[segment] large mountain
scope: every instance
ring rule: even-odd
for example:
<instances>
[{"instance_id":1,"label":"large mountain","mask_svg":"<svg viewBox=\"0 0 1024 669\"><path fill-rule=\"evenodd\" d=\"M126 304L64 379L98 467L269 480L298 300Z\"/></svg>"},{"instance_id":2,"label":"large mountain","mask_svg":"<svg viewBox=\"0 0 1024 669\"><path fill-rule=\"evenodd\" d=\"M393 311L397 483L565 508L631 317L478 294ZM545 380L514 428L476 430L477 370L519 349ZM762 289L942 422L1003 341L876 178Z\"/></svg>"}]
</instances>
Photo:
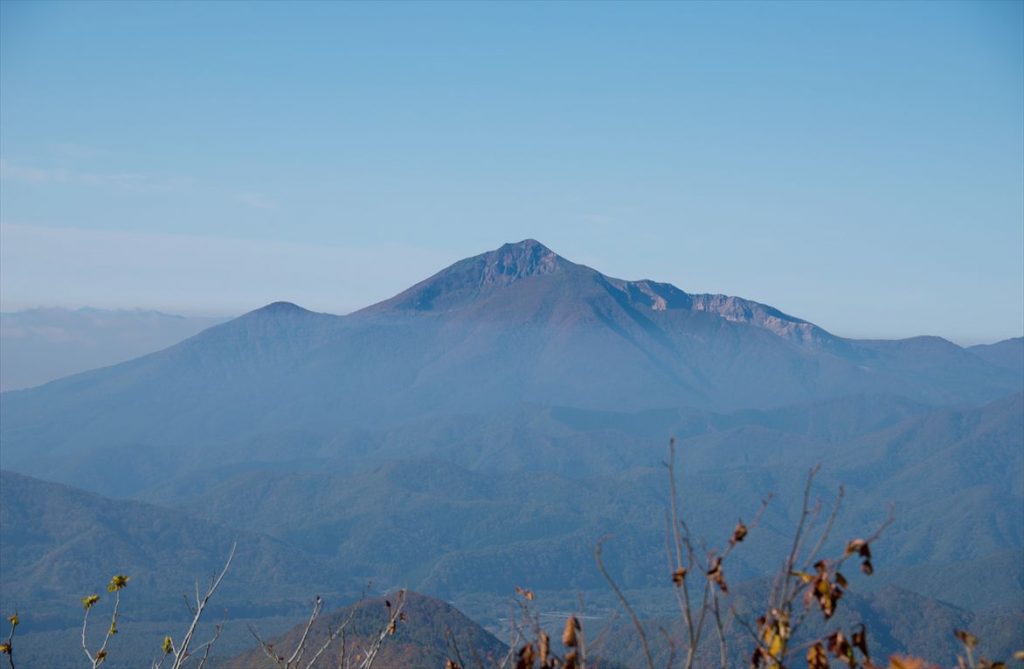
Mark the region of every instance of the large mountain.
<instances>
[{"instance_id":1,"label":"large mountain","mask_svg":"<svg viewBox=\"0 0 1024 669\"><path fill-rule=\"evenodd\" d=\"M841 551L846 539L872 531L893 503L897 521L875 545L877 597L894 600L869 615L892 649L915 637L918 603L959 624L1010 620L1005 645L1015 644L1024 583L1024 384L1017 366L1021 339L968 350L932 336L889 342L844 339L765 305L733 297L688 294L664 283L612 279L527 240L460 262L385 302L346 316L316 314L287 303L273 303L157 353L0 397L0 462L5 468L102 492L108 499L6 473L0 481L2 599L41 616L52 629L25 638L39 653L66 641L62 613L99 574L129 569L140 632L117 640L144 639L141 661L168 627L160 603L188 576L208 573L228 538L241 537L245 557L223 599L235 616L258 618L265 634L284 630L296 620L265 617L297 607L312 590L340 595L371 579L379 588L408 587L449 600L494 631L508 613L508 596L516 585L529 586L560 612L575 606L581 596L607 613L617 606L593 564L593 543L608 532L607 565L648 618L672 603L664 566L665 446L670 435L678 437L684 515L691 528L714 544L726 539L737 517L749 518L767 492L777 493L756 530L730 560L729 583L756 582L775 569L791 542L808 467L825 463L812 494L826 499L844 484L847 496L829 550ZM225 648L243 649L237 636Z\"/></svg>"},{"instance_id":2,"label":"large mountain","mask_svg":"<svg viewBox=\"0 0 1024 669\"><path fill-rule=\"evenodd\" d=\"M684 406L712 410L779 407L786 404L882 392L929 404L980 403L1020 389L1024 382L1014 371L935 336L895 341L858 341L841 338L771 307L735 297L688 294L668 284L614 279L560 257L536 241L528 240L459 262L390 299L344 317L313 313L291 304L276 302L152 355L23 391L4 393L0 407L3 466L118 493L132 493L158 479L199 467L251 460L257 451L272 459L310 457L348 431L404 424L415 419L504 410L523 402L599 410L634 411Z\"/></svg>"}]
</instances>

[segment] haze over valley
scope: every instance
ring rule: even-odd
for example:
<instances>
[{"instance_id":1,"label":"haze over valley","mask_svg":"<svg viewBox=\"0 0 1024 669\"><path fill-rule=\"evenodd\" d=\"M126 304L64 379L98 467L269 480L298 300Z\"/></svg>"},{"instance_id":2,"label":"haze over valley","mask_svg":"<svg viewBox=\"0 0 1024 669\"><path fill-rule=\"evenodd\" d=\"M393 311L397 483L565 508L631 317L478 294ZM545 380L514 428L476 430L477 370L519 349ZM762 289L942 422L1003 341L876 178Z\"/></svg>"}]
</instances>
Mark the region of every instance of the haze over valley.
<instances>
[{"instance_id":1,"label":"haze over valley","mask_svg":"<svg viewBox=\"0 0 1024 669\"><path fill-rule=\"evenodd\" d=\"M63 604L112 563L136 575L133 606L140 621L166 619L165 603L189 573L210 571L235 537L240 543L238 571L221 598L238 619L288 619L314 591L351 602L369 581L379 588L405 587L451 602L499 636L509 593L526 583L552 606L567 606L581 593L602 612L614 606L593 563L592 549L603 534L615 534L607 549L616 578L639 597L644 615L666 615L662 600L666 446L670 435L678 440L686 512L694 532L714 538L725 517L750 517L768 492L775 495L758 530L731 564L730 578L754 588L776 568L760 556L784 553L808 467L824 463L813 493L827 496L843 485L847 496L836 537L864 535L893 507L896 522L877 545L878 575L861 581L867 620L903 615L908 598L923 598L985 629L989 652L1005 653L1020 641L1024 523L1022 338L968 349L929 335L900 341L841 338L797 317L739 297L687 293L666 283L618 280L564 258L535 240L524 240L460 261L395 296L346 316L314 313L292 303L272 303L149 355L2 396L4 594L57 630L76 621ZM892 632L886 651L954 653L955 639ZM168 545L187 548L195 563L158 557ZM243 650L246 640L235 636L223 648Z\"/></svg>"},{"instance_id":2,"label":"haze over valley","mask_svg":"<svg viewBox=\"0 0 1024 669\"><path fill-rule=\"evenodd\" d=\"M39 669L1024 669L1024 0L733 1L387 2L0 0L0 668Z\"/></svg>"}]
</instances>

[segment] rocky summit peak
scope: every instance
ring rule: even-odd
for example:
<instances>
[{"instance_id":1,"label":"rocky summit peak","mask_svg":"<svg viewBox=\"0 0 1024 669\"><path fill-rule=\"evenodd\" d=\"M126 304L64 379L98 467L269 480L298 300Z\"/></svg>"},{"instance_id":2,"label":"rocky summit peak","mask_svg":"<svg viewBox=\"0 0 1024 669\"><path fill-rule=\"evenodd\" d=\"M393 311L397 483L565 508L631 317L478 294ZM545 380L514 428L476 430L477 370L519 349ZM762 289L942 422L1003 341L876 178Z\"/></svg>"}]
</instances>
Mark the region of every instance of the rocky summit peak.
<instances>
[{"instance_id":1,"label":"rocky summit peak","mask_svg":"<svg viewBox=\"0 0 1024 669\"><path fill-rule=\"evenodd\" d=\"M508 243L495 250L480 257L480 265L479 286L499 285L506 285L526 277L550 274L562 268L566 261L538 241L531 239L527 239L516 243Z\"/></svg>"},{"instance_id":2,"label":"rocky summit peak","mask_svg":"<svg viewBox=\"0 0 1024 669\"><path fill-rule=\"evenodd\" d=\"M423 311L447 310L467 305L493 289L509 286L521 280L548 275L580 267L561 257L533 238L514 243L507 243L494 250L461 260L390 299L362 310L363 313L374 313L396 309L402 311L412 310Z\"/></svg>"}]
</instances>

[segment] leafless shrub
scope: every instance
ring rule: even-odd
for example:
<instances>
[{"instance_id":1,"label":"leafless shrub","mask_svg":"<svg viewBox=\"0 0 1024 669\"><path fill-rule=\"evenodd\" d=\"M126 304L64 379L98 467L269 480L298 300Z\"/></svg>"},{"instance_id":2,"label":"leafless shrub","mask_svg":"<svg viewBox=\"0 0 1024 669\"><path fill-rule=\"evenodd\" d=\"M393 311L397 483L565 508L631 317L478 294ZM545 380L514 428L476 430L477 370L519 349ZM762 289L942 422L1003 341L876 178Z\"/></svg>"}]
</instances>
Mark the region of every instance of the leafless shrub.
<instances>
[{"instance_id":1,"label":"leafless shrub","mask_svg":"<svg viewBox=\"0 0 1024 669\"><path fill-rule=\"evenodd\" d=\"M394 605L389 598L384 600L388 615L386 621L371 638L370 646L364 649L354 657L348 656L345 632L358 611L358 604L351 606L345 618L335 627L328 627L326 639L314 649L309 647L310 631L320 616L323 608L323 601L318 595L315 599L311 613L295 646L290 653L284 654L273 644L263 639L254 627L250 627L250 632L256 640L263 653L281 669L311 669L337 639L341 638L341 652L337 662L338 669L370 669L377 658L380 649L388 637L395 634L400 623L405 621L405 590L400 590L395 598ZM304 662L307 652L311 654Z\"/></svg>"},{"instance_id":2,"label":"leafless shrub","mask_svg":"<svg viewBox=\"0 0 1024 669\"><path fill-rule=\"evenodd\" d=\"M203 669L207 662L211 650L219 638L222 627L217 625L212 638L194 649L190 648L198 626L212 597L216 593L229 569L235 555L237 544L233 544L222 570L213 578L204 595L200 595L198 579L195 584L195 603L194 607L186 600L186 605L192 615L192 619L179 643L175 644L171 636L165 636L162 646L163 655L159 660L153 663L153 669L162 669L164 662L170 658L172 663L168 669L182 669L192 658L199 657L198 669ZM204 654L200 656L196 655L200 650Z\"/></svg>"}]
</instances>

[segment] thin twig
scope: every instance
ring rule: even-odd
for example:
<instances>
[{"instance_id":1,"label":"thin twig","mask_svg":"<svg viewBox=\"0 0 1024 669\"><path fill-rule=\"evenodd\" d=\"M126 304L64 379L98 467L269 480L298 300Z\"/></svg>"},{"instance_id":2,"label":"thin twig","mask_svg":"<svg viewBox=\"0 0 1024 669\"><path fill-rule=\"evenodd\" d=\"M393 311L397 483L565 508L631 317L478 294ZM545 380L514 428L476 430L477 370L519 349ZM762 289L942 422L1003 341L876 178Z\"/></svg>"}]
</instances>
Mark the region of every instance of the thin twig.
<instances>
[{"instance_id":1,"label":"thin twig","mask_svg":"<svg viewBox=\"0 0 1024 669\"><path fill-rule=\"evenodd\" d=\"M461 668L466 666L459 649L457 641L453 632L450 627L447 627L445 632L446 644L453 650L456 661Z\"/></svg>"},{"instance_id":2,"label":"thin twig","mask_svg":"<svg viewBox=\"0 0 1024 669\"><path fill-rule=\"evenodd\" d=\"M98 667L104 660L106 656L106 649L112 635L116 633L116 626L118 619L118 615L120 596L120 589L115 589L115 600L111 619L111 623L108 628L101 646L97 653L94 662L94 667Z\"/></svg>"},{"instance_id":3,"label":"thin twig","mask_svg":"<svg viewBox=\"0 0 1024 669\"><path fill-rule=\"evenodd\" d=\"M723 622L720 611L718 594L714 593L712 601L713 618L715 622L716 630L718 634L720 658L720 669L728 669L728 649Z\"/></svg>"},{"instance_id":4,"label":"thin twig","mask_svg":"<svg viewBox=\"0 0 1024 669\"><path fill-rule=\"evenodd\" d=\"M674 541L675 551L675 570L682 570L682 579L675 591L677 602L682 613L687 632L687 655L684 667L690 669L693 664L699 632L695 633L692 610L686 573L693 563L692 556L692 549L687 551L688 562L684 565L683 558L683 550L684 538L681 531L686 525L680 522L678 507L677 479L675 466L676 460L675 437L669 440L669 460L665 465L668 469L670 488L670 505L672 536ZM689 543L689 531L686 529L686 543Z\"/></svg>"},{"instance_id":5,"label":"thin twig","mask_svg":"<svg viewBox=\"0 0 1024 669\"><path fill-rule=\"evenodd\" d=\"M809 552L804 564L804 570L808 569L811 565L829 537L841 507L845 494L844 486L840 486L834 503L833 508L820 536L813 549Z\"/></svg>"},{"instance_id":6,"label":"thin twig","mask_svg":"<svg viewBox=\"0 0 1024 669\"><path fill-rule=\"evenodd\" d=\"M783 573L782 590L777 608L781 608L781 603L787 601L790 580L788 576L796 563L805 525L809 514L809 500L814 479L821 467L820 462L810 469L806 479L803 497L801 513L790 552L784 564Z\"/></svg>"},{"instance_id":7,"label":"thin twig","mask_svg":"<svg viewBox=\"0 0 1024 669\"><path fill-rule=\"evenodd\" d=\"M677 650L677 645L675 641L664 627L659 626L659 632L662 634L669 649L669 655L665 665L665 669L671 669L674 663Z\"/></svg>"},{"instance_id":8,"label":"thin twig","mask_svg":"<svg viewBox=\"0 0 1024 669\"><path fill-rule=\"evenodd\" d=\"M398 621L405 603L405 590L400 590L394 606L389 607L389 614L387 622L374 639L369 647L365 652L365 656L363 661L360 665L360 669L370 669L386 637L394 633Z\"/></svg>"},{"instance_id":9,"label":"thin twig","mask_svg":"<svg viewBox=\"0 0 1024 669\"><path fill-rule=\"evenodd\" d=\"M599 539L595 548L595 559L599 570L612 589L630 617L637 632L640 637L648 669L654 669L654 665L646 635L638 618L628 601L614 580L610 575L605 567L602 557L602 551L603 543L608 537L606 536Z\"/></svg>"},{"instance_id":10,"label":"thin twig","mask_svg":"<svg viewBox=\"0 0 1024 669\"><path fill-rule=\"evenodd\" d=\"M345 648L344 633L349 624L352 620L362 599L361 596L360 601L350 607L348 615L332 633L328 627L328 637L316 652L307 664L305 669L311 669L319 658L338 637L340 634L342 637L342 653L344 656Z\"/></svg>"},{"instance_id":11,"label":"thin twig","mask_svg":"<svg viewBox=\"0 0 1024 669\"><path fill-rule=\"evenodd\" d=\"M197 649L202 648L205 650L197 669L204 669L204 668L209 657L210 652L213 646L219 638L223 626L219 624L215 626L215 632L213 637L208 641Z\"/></svg>"},{"instance_id":12,"label":"thin twig","mask_svg":"<svg viewBox=\"0 0 1024 669\"><path fill-rule=\"evenodd\" d=\"M189 649L193 637L208 603L219 587L229 569L235 555L237 547L237 542L232 546L223 568L213 580L205 595L200 598L197 584L196 593L196 604L192 620L178 648L173 650L174 661L170 669L180 669L190 656Z\"/></svg>"},{"instance_id":13,"label":"thin twig","mask_svg":"<svg viewBox=\"0 0 1024 669\"><path fill-rule=\"evenodd\" d=\"M13 639L17 625L18 617L17 611L15 611L14 615L9 618L10 626L10 631L6 641L7 647L7 654L9 666L9 669L15 669L15 664L13 658Z\"/></svg>"},{"instance_id":14,"label":"thin twig","mask_svg":"<svg viewBox=\"0 0 1024 669\"><path fill-rule=\"evenodd\" d=\"M287 661L288 667L301 660L310 629L318 617L323 607L323 601L318 594L314 601L313 609L307 622L304 628L301 636L292 654Z\"/></svg>"}]
</instances>

